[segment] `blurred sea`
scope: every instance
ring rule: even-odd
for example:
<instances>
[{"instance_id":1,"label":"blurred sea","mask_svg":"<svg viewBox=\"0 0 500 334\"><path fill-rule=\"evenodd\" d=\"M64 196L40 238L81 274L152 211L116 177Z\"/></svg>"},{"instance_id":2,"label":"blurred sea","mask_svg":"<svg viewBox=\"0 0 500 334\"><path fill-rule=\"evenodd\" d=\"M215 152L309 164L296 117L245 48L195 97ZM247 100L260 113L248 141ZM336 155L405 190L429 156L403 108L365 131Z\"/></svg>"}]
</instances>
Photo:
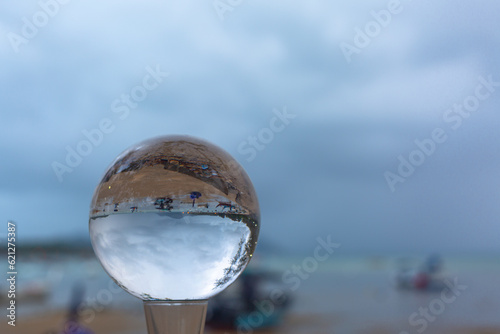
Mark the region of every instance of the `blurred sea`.
<instances>
[{"instance_id":1,"label":"blurred sea","mask_svg":"<svg viewBox=\"0 0 500 334\"><path fill-rule=\"evenodd\" d=\"M358 333L373 327L383 328L389 323L397 332L418 333L424 318L420 312L421 308L439 311L435 313L429 310L431 320L427 321L428 328L473 327L495 328L500 330L500 290L498 286L500 279L500 256L490 257L452 257L444 259L443 275L452 282L456 279L459 285L467 287L450 303L440 302L442 290L434 291L400 290L396 287L395 279L399 257L354 257L338 258L323 264L319 270L306 279L296 292L297 302L294 307L294 312L301 313L313 312L330 318L336 333ZM406 258L411 266L417 267L425 258ZM439 309L440 304L445 306L443 310ZM409 321L413 315L413 323Z\"/></svg>"},{"instance_id":2,"label":"blurred sea","mask_svg":"<svg viewBox=\"0 0 500 334\"><path fill-rule=\"evenodd\" d=\"M335 328L335 333L361 332L365 329L389 323L401 332L416 333L419 326L410 323L410 317L414 315L414 321L422 318L420 309L445 305L428 325L433 327L448 326L479 326L500 329L500 256L444 257L444 275L452 281L456 279L460 285L466 286L452 303L435 302L441 298L441 291L431 292L398 289L394 286L399 256L333 256L328 261L322 262L310 272L303 270L300 276L293 273L293 268L303 268L304 258L271 257L266 259L256 258L248 269L273 273L283 281L281 288L294 295L294 303L290 312L296 314L319 316L331 322L325 326ZM105 309L126 310L142 314L142 302L126 293L116 286L93 257L68 256L18 262L18 318L66 309L70 302L71 292L76 283L84 284L86 305L96 314ZM407 257L406 263L416 267L425 258ZM47 292L46 298L26 296L39 290ZM2 298L5 298L6 283L2 283Z\"/></svg>"}]
</instances>

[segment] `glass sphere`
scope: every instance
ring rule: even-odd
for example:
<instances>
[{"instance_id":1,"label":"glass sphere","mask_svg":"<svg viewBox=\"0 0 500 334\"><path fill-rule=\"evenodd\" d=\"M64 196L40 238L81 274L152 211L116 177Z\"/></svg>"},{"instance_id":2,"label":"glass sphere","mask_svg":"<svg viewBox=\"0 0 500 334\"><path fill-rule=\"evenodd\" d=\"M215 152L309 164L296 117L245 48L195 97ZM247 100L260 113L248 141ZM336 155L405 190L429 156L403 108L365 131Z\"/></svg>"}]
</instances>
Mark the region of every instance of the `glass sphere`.
<instances>
[{"instance_id":1,"label":"glass sphere","mask_svg":"<svg viewBox=\"0 0 500 334\"><path fill-rule=\"evenodd\" d=\"M115 159L97 187L92 198L89 225L91 239L94 250L104 268L117 284L133 295L144 300L200 300L210 298L230 285L241 273L248 263L256 247L260 225L260 214L258 200L253 186L247 174L234 158L220 148L203 140L187 136L162 136L142 142L128 149Z\"/></svg>"}]
</instances>

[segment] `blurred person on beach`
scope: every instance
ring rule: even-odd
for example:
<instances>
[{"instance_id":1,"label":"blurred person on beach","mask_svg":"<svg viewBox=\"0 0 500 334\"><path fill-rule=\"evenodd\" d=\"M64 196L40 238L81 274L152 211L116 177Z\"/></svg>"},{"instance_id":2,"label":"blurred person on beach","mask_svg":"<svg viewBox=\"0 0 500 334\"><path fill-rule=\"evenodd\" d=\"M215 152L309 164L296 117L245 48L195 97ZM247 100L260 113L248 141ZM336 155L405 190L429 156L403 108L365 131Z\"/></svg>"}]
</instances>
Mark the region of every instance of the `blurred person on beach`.
<instances>
[{"instance_id":1,"label":"blurred person on beach","mask_svg":"<svg viewBox=\"0 0 500 334\"><path fill-rule=\"evenodd\" d=\"M64 329L60 334L96 334L90 330L79 323L79 316L78 312L81 306L83 301L83 297L85 293L85 288L83 284L79 282L74 285L68 314L67 319L64 325Z\"/></svg>"}]
</instances>

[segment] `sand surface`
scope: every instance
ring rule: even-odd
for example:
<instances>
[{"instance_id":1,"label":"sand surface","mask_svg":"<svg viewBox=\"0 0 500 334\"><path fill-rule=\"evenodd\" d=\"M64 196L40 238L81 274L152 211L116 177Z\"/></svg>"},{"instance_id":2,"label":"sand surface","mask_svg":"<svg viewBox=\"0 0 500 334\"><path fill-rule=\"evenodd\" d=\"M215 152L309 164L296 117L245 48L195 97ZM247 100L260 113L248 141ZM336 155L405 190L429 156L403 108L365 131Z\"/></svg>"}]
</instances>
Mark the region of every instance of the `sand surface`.
<instances>
[{"instance_id":1,"label":"sand surface","mask_svg":"<svg viewBox=\"0 0 500 334\"><path fill-rule=\"evenodd\" d=\"M272 329L255 331L256 334L322 334L347 333L344 329L340 330L336 330L336 324L341 324L343 320L339 317L334 316L328 317L323 317L316 315L289 315L281 326ZM147 334L144 318L142 314L124 312L108 311L104 311L96 315L92 322L87 325L95 334ZM65 314L60 312L39 316L35 316L22 319L18 319L16 327L9 326L4 320L0 325L0 333L35 334L59 334L64 327L65 318ZM456 328L452 327L446 328L430 328L424 333L435 334L500 334L500 328ZM391 333L398 334L402 331L390 324L379 324L371 327L360 330L354 330L349 333L376 334ZM237 334L237 331L217 330L206 328L205 334Z\"/></svg>"}]
</instances>

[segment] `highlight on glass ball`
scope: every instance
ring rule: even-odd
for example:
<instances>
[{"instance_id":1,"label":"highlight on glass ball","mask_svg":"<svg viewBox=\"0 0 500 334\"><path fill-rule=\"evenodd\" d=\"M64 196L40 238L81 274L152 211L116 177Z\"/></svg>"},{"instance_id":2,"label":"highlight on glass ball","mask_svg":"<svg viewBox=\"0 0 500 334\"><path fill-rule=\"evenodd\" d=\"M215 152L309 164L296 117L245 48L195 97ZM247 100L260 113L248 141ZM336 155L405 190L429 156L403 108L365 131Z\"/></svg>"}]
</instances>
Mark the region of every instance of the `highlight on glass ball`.
<instances>
[{"instance_id":1,"label":"highlight on glass ball","mask_svg":"<svg viewBox=\"0 0 500 334\"><path fill-rule=\"evenodd\" d=\"M188 136L162 136L142 142L130 148L117 157L105 173L92 198L89 225L91 239L94 250L102 265L118 285L133 295L144 300L206 300L225 289L240 275L250 260L256 247L260 225L259 205L254 188L247 174L235 159L222 149L201 139Z\"/></svg>"}]
</instances>

